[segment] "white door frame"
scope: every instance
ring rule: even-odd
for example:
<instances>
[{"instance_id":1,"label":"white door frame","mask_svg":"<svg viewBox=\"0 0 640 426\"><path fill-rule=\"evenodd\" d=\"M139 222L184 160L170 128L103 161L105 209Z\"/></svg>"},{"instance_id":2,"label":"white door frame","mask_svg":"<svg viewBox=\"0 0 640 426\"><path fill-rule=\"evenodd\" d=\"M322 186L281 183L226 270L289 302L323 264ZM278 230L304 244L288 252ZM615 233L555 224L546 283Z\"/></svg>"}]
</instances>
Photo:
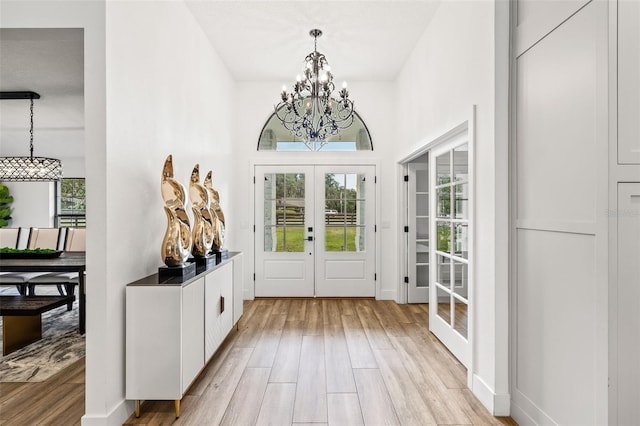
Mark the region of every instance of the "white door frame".
<instances>
[{"instance_id":1,"label":"white door frame","mask_svg":"<svg viewBox=\"0 0 640 426\"><path fill-rule=\"evenodd\" d=\"M470 349L474 344L474 332L473 319L475 303L475 243L475 199L476 195L475 184L475 156L474 152L475 140L475 124L476 106L472 105L469 110L457 124L434 137L428 138L417 144L417 148L397 161L398 209L398 216L403 222L399 222L398 243L400 248L399 261L399 270L397 292L398 296L397 303L407 303L407 287L404 281L407 271L408 253L407 236L401 229L408 224L406 211L408 200L404 185L403 178L407 171L407 164L413 160L429 152L440 145L449 141L462 134L466 135L470 145L469 152L471 159L469 166L469 173L472 177L469 183L469 191L473 200L469 207L469 225L471 229L468 242L470 249L468 274L471 281L468 297L469 304L468 342ZM472 389L474 356L472 350L467 361L467 386ZM430 276L430 284L432 280Z\"/></svg>"},{"instance_id":2,"label":"white door frame","mask_svg":"<svg viewBox=\"0 0 640 426\"><path fill-rule=\"evenodd\" d=\"M380 174L380 162L377 158L373 158L369 153L354 153L348 152L339 154L315 152L311 153L290 153L278 152L269 154L249 160L249 172L255 185L255 166L283 166L298 165L302 166L331 165L369 165L375 167L376 175ZM377 277L375 284L375 300L386 299L381 294L380 284L381 280L380 266L381 258L381 236L380 227L376 222L375 242L376 246L375 261L375 273ZM380 198L380 184L376 184L375 189L375 219L378 223L381 217ZM248 193L251 217L254 226L256 222L255 211L255 186ZM254 234L251 246L252 253L248 254L252 257L252 272L255 276L256 255L255 238ZM249 286L249 290L245 295L245 300L253 300L255 296L255 279Z\"/></svg>"}]
</instances>

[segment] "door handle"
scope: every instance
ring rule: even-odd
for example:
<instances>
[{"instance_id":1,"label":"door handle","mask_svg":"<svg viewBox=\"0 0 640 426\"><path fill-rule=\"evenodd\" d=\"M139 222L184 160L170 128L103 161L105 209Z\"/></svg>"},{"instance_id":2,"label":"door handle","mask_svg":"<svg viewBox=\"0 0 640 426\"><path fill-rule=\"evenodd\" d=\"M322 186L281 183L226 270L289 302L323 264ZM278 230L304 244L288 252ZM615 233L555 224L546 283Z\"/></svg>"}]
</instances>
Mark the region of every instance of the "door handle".
<instances>
[{"instance_id":1,"label":"door handle","mask_svg":"<svg viewBox=\"0 0 640 426\"><path fill-rule=\"evenodd\" d=\"M307 239L307 241L313 241L313 236L308 236Z\"/></svg>"}]
</instances>

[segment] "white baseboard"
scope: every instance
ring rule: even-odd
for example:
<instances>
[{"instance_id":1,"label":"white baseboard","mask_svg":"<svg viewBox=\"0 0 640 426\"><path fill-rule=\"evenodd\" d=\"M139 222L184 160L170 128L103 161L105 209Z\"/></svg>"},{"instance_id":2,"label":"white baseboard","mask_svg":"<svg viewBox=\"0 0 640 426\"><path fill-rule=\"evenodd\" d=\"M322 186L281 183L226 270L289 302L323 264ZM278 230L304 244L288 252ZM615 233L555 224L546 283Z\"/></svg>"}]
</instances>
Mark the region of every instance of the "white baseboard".
<instances>
[{"instance_id":1,"label":"white baseboard","mask_svg":"<svg viewBox=\"0 0 640 426\"><path fill-rule=\"evenodd\" d=\"M396 300L397 293L396 290L381 290L380 292L380 296L378 300Z\"/></svg>"},{"instance_id":2,"label":"white baseboard","mask_svg":"<svg viewBox=\"0 0 640 426\"><path fill-rule=\"evenodd\" d=\"M474 374L472 381L472 392L485 407L493 416L509 416L510 414L511 399L509 394L497 394L478 376Z\"/></svg>"},{"instance_id":3,"label":"white baseboard","mask_svg":"<svg viewBox=\"0 0 640 426\"><path fill-rule=\"evenodd\" d=\"M120 426L134 413L135 409L134 402L132 401L122 400L107 414L103 416L101 415L95 415L85 414L81 419L81 426Z\"/></svg>"}]
</instances>

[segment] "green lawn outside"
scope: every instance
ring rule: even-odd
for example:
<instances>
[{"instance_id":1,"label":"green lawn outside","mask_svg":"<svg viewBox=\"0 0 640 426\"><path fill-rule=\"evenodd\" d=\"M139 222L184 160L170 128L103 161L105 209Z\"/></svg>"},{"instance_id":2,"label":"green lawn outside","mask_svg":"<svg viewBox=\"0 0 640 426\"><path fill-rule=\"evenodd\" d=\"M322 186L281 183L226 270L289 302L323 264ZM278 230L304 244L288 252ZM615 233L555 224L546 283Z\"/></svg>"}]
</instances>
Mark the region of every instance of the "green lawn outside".
<instances>
[{"instance_id":1,"label":"green lawn outside","mask_svg":"<svg viewBox=\"0 0 640 426\"><path fill-rule=\"evenodd\" d=\"M355 234L356 236L356 227L325 227L325 251L356 251ZM303 227L286 227L286 250L284 246L284 227L276 227L276 234L277 241L276 252L290 251L288 252L300 252L304 251L305 231ZM347 238L347 250L344 250L344 234L346 228Z\"/></svg>"}]
</instances>

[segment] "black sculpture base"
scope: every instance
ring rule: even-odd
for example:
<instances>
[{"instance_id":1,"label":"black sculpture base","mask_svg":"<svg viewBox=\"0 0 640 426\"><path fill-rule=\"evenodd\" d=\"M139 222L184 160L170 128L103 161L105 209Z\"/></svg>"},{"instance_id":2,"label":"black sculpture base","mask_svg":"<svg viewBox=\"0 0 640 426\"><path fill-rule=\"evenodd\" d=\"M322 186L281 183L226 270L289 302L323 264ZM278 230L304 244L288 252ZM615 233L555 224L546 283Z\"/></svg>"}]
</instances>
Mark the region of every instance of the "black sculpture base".
<instances>
[{"instance_id":1,"label":"black sculpture base","mask_svg":"<svg viewBox=\"0 0 640 426\"><path fill-rule=\"evenodd\" d=\"M219 263L217 260L216 256L212 255L208 255L204 257L196 256L188 259L189 262L194 262L196 266L197 274L210 269L215 266Z\"/></svg>"},{"instance_id":2,"label":"black sculpture base","mask_svg":"<svg viewBox=\"0 0 640 426\"><path fill-rule=\"evenodd\" d=\"M196 263L186 263L185 265L177 267L173 267L163 266L158 268L159 281L162 281L168 279L179 279L185 281L196 276Z\"/></svg>"},{"instance_id":3,"label":"black sculpture base","mask_svg":"<svg viewBox=\"0 0 640 426\"><path fill-rule=\"evenodd\" d=\"M210 252L214 257L215 255L217 263L219 263L224 259L228 259L229 255L228 249L222 249L218 250L213 250Z\"/></svg>"}]
</instances>

